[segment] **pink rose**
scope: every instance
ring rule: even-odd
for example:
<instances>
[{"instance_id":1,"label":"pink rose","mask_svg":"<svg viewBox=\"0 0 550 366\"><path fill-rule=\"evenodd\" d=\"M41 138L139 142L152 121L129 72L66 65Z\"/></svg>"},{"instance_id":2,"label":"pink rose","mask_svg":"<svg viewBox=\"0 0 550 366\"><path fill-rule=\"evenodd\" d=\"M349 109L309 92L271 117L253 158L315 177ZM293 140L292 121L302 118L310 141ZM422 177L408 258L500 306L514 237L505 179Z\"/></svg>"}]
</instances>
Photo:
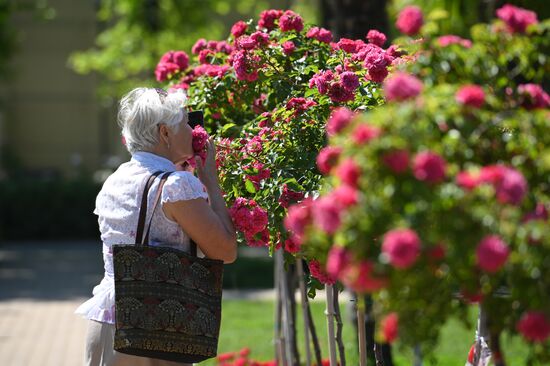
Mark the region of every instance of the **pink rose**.
<instances>
[{"instance_id":1,"label":"pink rose","mask_svg":"<svg viewBox=\"0 0 550 366\"><path fill-rule=\"evenodd\" d=\"M350 263L340 274L339 278L343 284L352 289L352 290L361 294L366 293L374 292L386 287L388 281L384 278L376 277L373 273L374 266L372 262L368 261L362 261L358 263Z\"/></svg>"},{"instance_id":2,"label":"pink rose","mask_svg":"<svg viewBox=\"0 0 550 366\"><path fill-rule=\"evenodd\" d=\"M353 72L349 71L345 71L339 75L343 85L345 89L350 90L348 91L353 91L358 88L360 84L358 76Z\"/></svg>"},{"instance_id":3,"label":"pink rose","mask_svg":"<svg viewBox=\"0 0 550 366\"><path fill-rule=\"evenodd\" d=\"M380 47L382 47L386 41L387 39L386 35L383 33L375 29L371 30L370 29L366 37L370 43L374 44Z\"/></svg>"},{"instance_id":4,"label":"pink rose","mask_svg":"<svg viewBox=\"0 0 550 366\"><path fill-rule=\"evenodd\" d=\"M391 264L397 268L402 269L406 269L412 266L416 261L420 253L420 240L415 232L409 229L395 229L385 233L382 248L382 252L387 255Z\"/></svg>"},{"instance_id":5,"label":"pink rose","mask_svg":"<svg viewBox=\"0 0 550 366\"><path fill-rule=\"evenodd\" d=\"M483 270L489 273L494 273L500 270L504 265L509 255L509 250L506 244L496 235L491 235L484 237L477 247L476 251L477 265Z\"/></svg>"},{"instance_id":6,"label":"pink rose","mask_svg":"<svg viewBox=\"0 0 550 366\"><path fill-rule=\"evenodd\" d=\"M337 103L343 103L355 100L355 95L353 91L346 88L342 82L338 81L331 84L328 91L328 94L332 102Z\"/></svg>"},{"instance_id":7,"label":"pink rose","mask_svg":"<svg viewBox=\"0 0 550 366\"><path fill-rule=\"evenodd\" d=\"M205 150L206 146L209 136L205 129L202 126L198 125L193 128L192 134L192 147L195 154L200 156L203 160L206 158L206 154Z\"/></svg>"},{"instance_id":8,"label":"pink rose","mask_svg":"<svg viewBox=\"0 0 550 366\"><path fill-rule=\"evenodd\" d=\"M357 188L360 176L361 176L361 169L357 164L352 158L348 158L339 164L336 169L335 174L339 179L343 183L352 187Z\"/></svg>"},{"instance_id":9,"label":"pink rose","mask_svg":"<svg viewBox=\"0 0 550 366\"><path fill-rule=\"evenodd\" d=\"M544 91L540 85L534 84L523 84L518 86L518 92L522 98L522 105L527 109L531 109L546 108L550 106L550 96Z\"/></svg>"},{"instance_id":10,"label":"pink rose","mask_svg":"<svg viewBox=\"0 0 550 366\"><path fill-rule=\"evenodd\" d=\"M300 251L301 245L297 242L292 239L293 238L288 238L287 240L286 238L284 245L284 249L288 252L294 254Z\"/></svg>"},{"instance_id":11,"label":"pink rose","mask_svg":"<svg viewBox=\"0 0 550 366\"><path fill-rule=\"evenodd\" d=\"M402 101L408 99L413 98L420 94L422 90L423 86L421 81L417 78L411 75L399 72L384 81L384 91L387 101Z\"/></svg>"},{"instance_id":12,"label":"pink rose","mask_svg":"<svg viewBox=\"0 0 550 366\"><path fill-rule=\"evenodd\" d=\"M207 41L203 38L199 38L192 47L192 50L191 48L192 53L198 55L200 51L201 51L206 48L207 48Z\"/></svg>"},{"instance_id":13,"label":"pink rose","mask_svg":"<svg viewBox=\"0 0 550 366\"><path fill-rule=\"evenodd\" d=\"M478 186L481 182L479 175L480 174L475 174L471 172L466 171L462 171L457 174L456 179L456 183L462 188L469 190L471 190Z\"/></svg>"},{"instance_id":14,"label":"pink rose","mask_svg":"<svg viewBox=\"0 0 550 366\"><path fill-rule=\"evenodd\" d=\"M314 208L312 210L314 224L322 230L328 234L333 234L337 231L341 224L341 209L337 203L329 197L323 197L316 200L314 204Z\"/></svg>"},{"instance_id":15,"label":"pink rose","mask_svg":"<svg viewBox=\"0 0 550 366\"><path fill-rule=\"evenodd\" d=\"M282 44L283 51L285 55L289 55L293 53L295 49L296 48L294 43L291 41L287 41Z\"/></svg>"},{"instance_id":16,"label":"pink rose","mask_svg":"<svg viewBox=\"0 0 550 366\"><path fill-rule=\"evenodd\" d=\"M321 149L316 159L319 170L322 174L329 174L330 171L337 163L342 150L340 147L328 146L322 149Z\"/></svg>"},{"instance_id":17,"label":"pink rose","mask_svg":"<svg viewBox=\"0 0 550 366\"><path fill-rule=\"evenodd\" d=\"M312 219L312 199L307 199L299 204L294 205L289 207L287 215L284 220L284 225L287 230L291 232L293 240L301 244L302 237L304 233L307 226L311 223Z\"/></svg>"},{"instance_id":18,"label":"pink rose","mask_svg":"<svg viewBox=\"0 0 550 366\"><path fill-rule=\"evenodd\" d=\"M344 248L339 246L333 245L328 253L327 266L326 264L327 273L337 278L341 275L345 268L347 268L351 261L351 253Z\"/></svg>"},{"instance_id":19,"label":"pink rose","mask_svg":"<svg viewBox=\"0 0 550 366\"><path fill-rule=\"evenodd\" d=\"M545 313L541 312L534 311L530 311L523 314L516 326L518 331L530 342L535 342L542 343L546 341L550 336L550 321L548 317Z\"/></svg>"},{"instance_id":20,"label":"pink rose","mask_svg":"<svg viewBox=\"0 0 550 366\"><path fill-rule=\"evenodd\" d=\"M284 184L283 185L283 189L280 197L278 201L281 206L285 208L288 208L291 203L295 203L302 200L304 197L304 193L302 192L297 192L290 189L286 183Z\"/></svg>"},{"instance_id":21,"label":"pink rose","mask_svg":"<svg viewBox=\"0 0 550 366\"><path fill-rule=\"evenodd\" d=\"M380 136L381 130L377 127L373 126L366 123L361 124L357 125L352 134L352 139L356 145L360 145L364 144Z\"/></svg>"},{"instance_id":22,"label":"pink rose","mask_svg":"<svg viewBox=\"0 0 550 366\"><path fill-rule=\"evenodd\" d=\"M386 153L382 158L383 163L391 170L398 175L407 171L409 166L409 152L404 149L399 149Z\"/></svg>"},{"instance_id":23,"label":"pink rose","mask_svg":"<svg viewBox=\"0 0 550 366\"><path fill-rule=\"evenodd\" d=\"M232 26L231 31L231 33L235 39L239 37L245 33L248 27L246 23L243 21L238 21Z\"/></svg>"},{"instance_id":24,"label":"pink rose","mask_svg":"<svg viewBox=\"0 0 550 366\"><path fill-rule=\"evenodd\" d=\"M279 25L280 29L284 32L295 30L297 32L301 32L303 28L303 21L301 17L297 14L291 10L286 10L283 14L279 19Z\"/></svg>"},{"instance_id":25,"label":"pink rose","mask_svg":"<svg viewBox=\"0 0 550 366\"><path fill-rule=\"evenodd\" d=\"M456 101L461 104L476 108L480 108L485 102L485 94L483 90L480 86L474 85L467 85L460 88L455 95Z\"/></svg>"},{"instance_id":26,"label":"pink rose","mask_svg":"<svg viewBox=\"0 0 550 366\"><path fill-rule=\"evenodd\" d=\"M311 260L308 264L309 269L312 277L316 278L320 282L323 284L327 284L332 285L336 282L336 279L326 273L322 268L320 264L317 260Z\"/></svg>"},{"instance_id":27,"label":"pink rose","mask_svg":"<svg viewBox=\"0 0 550 366\"><path fill-rule=\"evenodd\" d=\"M381 322L381 328L383 336L386 342L391 344L397 339L398 335L398 317L397 313L393 312L383 318Z\"/></svg>"},{"instance_id":28,"label":"pink rose","mask_svg":"<svg viewBox=\"0 0 550 366\"><path fill-rule=\"evenodd\" d=\"M348 53L355 53L358 51L358 47L359 43L356 41L351 39L345 38L341 38L338 42L337 44L339 49L344 51Z\"/></svg>"},{"instance_id":29,"label":"pink rose","mask_svg":"<svg viewBox=\"0 0 550 366\"><path fill-rule=\"evenodd\" d=\"M330 43L332 40L332 33L328 30L323 28L313 27L308 30L308 31L306 35L307 38L312 38L324 43Z\"/></svg>"},{"instance_id":30,"label":"pink rose","mask_svg":"<svg viewBox=\"0 0 550 366\"><path fill-rule=\"evenodd\" d=\"M266 10L261 12L260 16L260 20L258 22L258 26L261 28L265 28L269 31L275 28L275 21L279 19L283 13L283 11L282 10L278 10L270 9L271 10Z\"/></svg>"},{"instance_id":31,"label":"pink rose","mask_svg":"<svg viewBox=\"0 0 550 366\"><path fill-rule=\"evenodd\" d=\"M538 203L536 206L534 211L528 213L523 217L522 222L525 223L535 220L540 220L544 221L548 220L549 214L548 216L548 211L546 205L542 203Z\"/></svg>"},{"instance_id":32,"label":"pink rose","mask_svg":"<svg viewBox=\"0 0 550 366\"><path fill-rule=\"evenodd\" d=\"M418 180L425 181L429 183L438 183L445 179L446 171L446 163L444 159L439 155L429 151L424 151L419 153L414 157L413 164L413 169L414 175Z\"/></svg>"},{"instance_id":33,"label":"pink rose","mask_svg":"<svg viewBox=\"0 0 550 366\"><path fill-rule=\"evenodd\" d=\"M338 134L342 130L349 124L355 115L352 111L344 107L339 107L332 112L327 123L326 128L328 135L331 136Z\"/></svg>"},{"instance_id":34,"label":"pink rose","mask_svg":"<svg viewBox=\"0 0 550 366\"><path fill-rule=\"evenodd\" d=\"M422 12L420 8L416 6L407 6L399 13L398 18L396 22L396 26L400 32L410 36L417 34L420 30L423 24L423 16Z\"/></svg>"},{"instance_id":35,"label":"pink rose","mask_svg":"<svg viewBox=\"0 0 550 366\"><path fill-rule=\"evenodd\" d=\"M265 229L256 234L246 233L245 234L245 238L248 246L253 247L268 247L269 245L269 237L270 239L269 231L266 227Z\"/></svg>"},{"instance_id":36,"label":"pink rose","mask_svg":"<svg viewBox=\"0 0 550 366\"><path fill-rule=\"evenodd\" d=\"M529 25L536 24L538 23L537 16L535 12L531 11L518 7L508 4L507 4L497 10L496 13L498 17L505 22L509 30L513 32L521 33L525 33L526 29Z\"/></svg>"},{"instance_id":37,"label":"pink rose","mask_svg":"<svg viewBox=\"0 0 550 366\"><path fill-rule=\"evenodd\" d=\"M357 189L351 186L347 185L341 185L332 191L329 196L337 202L341 207L346 208L357 204L358 200L359 193Z\"/></svg>"},{"instance_id":38,"label":"pink rose","mask_svg":"<svg viewBox=\"0 0 550 366\"><path fill-rule=\"evenodd\" d=\"M445 36L440 36L437 40L438 45L441 47L446 47L453 44L457 44L465 48L469 48L472 46L472 42L470 40L464 39L458 36L454 35L443 35Z\"/></svg>"},{"instance_id":39,"label":"pink rose","mask_svg":"<svg viewBox=\"0 0 550 366\"><path fill-rule=\"evenodd\" d=\"M503 175L501 180L496 186L496 196L498 201L502 203L508 203L516 205L520 205L527 192L527 182L522 174L518 171L514 169L510 168L506 168Z\"/></svg>"}]
</instances>

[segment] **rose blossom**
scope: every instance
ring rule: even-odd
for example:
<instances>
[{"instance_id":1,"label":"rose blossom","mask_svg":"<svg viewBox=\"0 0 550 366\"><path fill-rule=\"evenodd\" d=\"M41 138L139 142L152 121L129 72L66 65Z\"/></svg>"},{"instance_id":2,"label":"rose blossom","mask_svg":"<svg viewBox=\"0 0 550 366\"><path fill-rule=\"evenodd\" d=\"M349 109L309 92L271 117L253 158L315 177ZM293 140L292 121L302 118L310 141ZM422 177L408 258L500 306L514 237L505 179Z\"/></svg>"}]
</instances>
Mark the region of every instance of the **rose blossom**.
<instances>
[{"instance_id":1,"label":"rose blossom","mask_svg":"<svg viewBox=\"0 0 550 366\"><path fill-rule=\"evenodd\" d=\"M506 168L503 175L501 180L496 186L496 194L497 200L503 203L510 203L515 205L519 205L525 196L527 192L527 182L522 174L518 171L514 169L510 168Z\"/></svg>"},{"instance_id":2,"label":"rose blossom","mask_svg":"<svg viewBox=\"0 0 550 366\"><path fill-rule=\"evenodd\" d=\"M446 163L444 159L439 155L429 151L424 151L419 153L414 157L413 164L413 171L414 175L418 180L425 181L431 183L438 183L442 181L445 177L446 173Z\"/></svg>"},{"instance_id":3,"label":"rose blossom","mask_svg":"<svg viewBox=\"0 0 550 366\"><path fill-rule=\"evenodd\" d=\"M339 107L332 112L327 123L326 128L327 132L329 136L333 136L340 132L343 129L350 123L354 116L354 113L345 107Z\"/></svg>"},{"instance_id":4,"label":"rose blossom","mask_svg":"<svg viewBox=\"0 0 550 366\"><path fill-rule=\"evenodd\" d=\"M396 26L400 32L410 36L417 34L421 28L423 24L423 16L422 12L420 8L416 6L407 6L399 13L398 18L396 22Z\"/></svg>"},{"instance_id":5,"label":"rose blossom","mask_svg":"<svg viewBox=\"0 0 550 366\"><path fill-rule=\"evenodd\" d=\"M341 103L353 101L355 97L354 91L347 89L341 81L339 81L331 84L329 89L328 94L332 102L337 103Z\"/></svg>"},{"instance_id":6,"label":"rose blossom","mask_svg":"<svg viewBox=\"0 0 550 366\"><path fill-rule=\"evenodd\" d=\"M246 31L248 26L247 25L244 21L238 21L232 26L231 30L231 34L232 34L234 38L237 38L244 34Z\"/></svg>"},{"instance_id":7,"label":"rose blossom","mask_svg":"<svg viewBox=\"0 0 550 366\"><path fill-rule=\"evenodd\" d=\"M370 43L374 44L380 47L382 47L386 41L387 39L386 35L383 33L375 29L371 30L370 29L366 37Z\"/></svg>"},{"instance_id":8,"label":"rose blossom","mask_svg":"<svg viewBox=\"0 0 550 366\"><path fill-rule=\"evenodd\" d=\"M360 84L358 76L353 72L349 71L345 71L339 75L343 85L346 90L352 91L358 88Z\"/></svg>"},{"instance_id":9,"label":"rose blossom","mask_svg":"<svg viewBox=\"0 0 550 366\"><path fill-rule=\"evenodd\" d=\"M297 192L290 189L286 183L284 184L283 185L283 189L280 197L278 201L281 206L285 208L288 208L291 203L295 203L303 199L304 197L304 193L302 192Z\"/></svg>"},{"instance_id":10,"label":"rose blossom","mask_svg":"<svg viewBox=\"0 0 550 366\"><path fill-rule=\"evenodd\" d=\"M403 173L407 171L409 166L409 152L404 149L397 149L399 150L394 150L387 153L383 155L382 160L385 165L391 170L395 173L399 174Z\"/></svg>"},{"instance_id":11,"label":"rose blossom","mask_svg":"<svg viewBox=\"0 0 550 366\"><path fill-rule=\"evenodd\" d=\"M485 94L483 90L480 86L476 85L464 85L456 92L455 97L456 101L464 105L476 108L480 108L485 102Z\"/></svg>"},{"instance_id":12,"label":"rose blossom","mask_svg":"<svg viewBox=\"0 0 550 366\"><path fill-rule=\"evenodd\" d=\"M546 341L550 336L550 321L548 317L545 313L541 312L534 311L530 311L523 314L516 326L518 332L522 334L528 341L533 342L537 342L542 343Z\"/></svg>"},{"instance_id":13,"label":"rose blossom","mask_svg":"<svg viewBox=\"0 0 550 366\"><path fill-rule=\"evenodd\" d=\"M283 11L282 10L278 10L270 9L271 10L266 10L261 12L260 16L260 20L258 22L258 26L261 28L265 28L269 30L269 31L275 28L275 20L279 19L283 13Z\"/></svg>"},{"instance_id":14,"label":"rose blossom","mask_svg":"<svg viewBox=\"0 0 550 366\"><path fill-rule=\"evenodd\" d=\"M251 247L265 247L269 246L269 237L270 239L269 231L266 227L265 229L256 234L246 233L245 234L245 238L247 242L247 245Z\"/></svg>"},{"instance_id":15,"label":"rose blossom","mask_svg":"<svg viewBox=\"0 0 550 366\"><path fill-rule=\"evenodd\" d=\"M291 239L293 238L288 238L287 240L286 238L284 245L284 249L288 252L294 254L300 251L301 245L297 242L293 240Z\"/></svg>"},{"instance_id":16,"label":"rose blossom","mask_svg":"<svg viewBox=\"0 0 550 366\"><path fill-rule=\"evenodd\" d=\"M242 232L246 235L252 236L266 229L268 222L267 212L257 205L255 201L240 197L238 197L230 209L229 212L237 230Z\"/></svg>"},{"instance_id":17,"label":"rose blossom","mask_svg":"<svg viewBox=\"0 0 550 366\"><path fill-rule=\"evenodd\" d=\"M373 292L385 287L387 283L386 279L373 276L373 272L374 266L372 262L366 260L358 263L353 262L349 264L343 269L338 278L342 281L342 283L356 292L363 293Z\"/></svg>"},{"instance_id":18,"label":"rose blossom","mask_svg":"<svg viewBox=\"0 0 550 366\"><path fill-rule=\"evenodd\" d=\"M351 158L347 158L347 159L341 162L336 169L335 174L339 179L343 183L352 187L357 188L359 179L361 175L361 170L355 161Z\"/></svg>"},{"instance_id":19,"label":"rose blossom","mask_svg":"<svg viewBox=\"0 0 550 366\"><path fill-rule=\"evenodd\" d=\"M384 81L384 91L387 101L401 101L415 97L421 93L423 87L422 83L419 79L412 75L400 72L399 72Z\"/></svg>"},{"instance_id":20,"label":"rose blossom","mask_svg":"<svg viewBox=\"0 0 550 366\"><path fill-rule=\"evenodd\" d=\"M546 205L542 203L537 203L535 210L524 215L522 222L525 223L535 220L540 220L544 221L548 220L549 214L548 216L548 211Z\"/></svg>"},{"instance_id":21,"label":"rose blossom","mask_svg":"<svg viewBox=\"0 0 550 366\"><path fill-rule=\"evenodd\" d=\"M329 197L323 197L314 201L314 206L312 210L313 218L314 222L317 226L328 234L333 234L337 231L341 224L341 210L337 203Z\"/></svg>"},{"instance_id":22,"label":"rose blossom","mask_svg":"<svg viewBox=\"0 0 550 366\"><path fill-rule=\"evenodd\" d=\"M406 269L412 266L416 261L420 253L420 240L415 232L409 229L395 229L385 233L382 245L382 252L387 255L391 264L397 268L402 269Z\"/></svg>"},{"instance_id":23,"label":"rose blossom","mask_svg":"<svg viewBox=\"0 0 550 366\"><path fill-rule=\"evenodd\" d=\"M381 324L382 333L386 342L391 344L397 339L398 335L398 317L397 313L393 312L386 316L382 319Z\"/></svg>"},{"instance_id":24,"label":"rose blossom","mask_svg":"<svg viewBox=\"0 0 550 366\"><path fill-rule=\"evenodd\" d=\"M500 270L506 262L509 255L509 250L506 244L496 235L490 235L483 238L481 242L478 245L476 251L477 265L483 270L489 273L494 273Z\"/></svg>"},{"instance_id":25,"label":"rose blossom","mask_svg":"<svg viewBox=\"0 0 550 366\"><path fill-rule=\"evenodd\" d=\"M206 153L205 149L209 136L205 129L202 126L198 125L193 128L192 134L192 147L195 154L200 156L204 161L206 157Z\"/></svg>"},{"instance_id":26,"label":"rose blossom","mask_svg":"<svg viewBox=\"0 0 550 366\"><path fill-rule=\"evenodd\" d=\"M197 55L201 51L207 47L207 41L203 38L199 38L192 47L192 53Z\"/></svg>"},{"instance_id":27,"label":"rose blossom","mask_svg":"<svg viewBox=\"0 0 550 366\"><path fill-rule=\"evenodd\" d=\"M279 19L279 25L280 29L284 32L294 30L298 32L301 32L303 28L303 21L301 17L297 14L291 10L286 10L283 14Z\"/></svg>"},{"instance_id":28,"label":"rose blossom","mask_svg":"<svg viewBox=\"0 0 550 366\"><path fill-rule=\"evenodd\" d=\"M309 269L312 277L313 277L319 280L322 284L326 284L333 285L336 281L336 279L326 273L322 268L320 264L317 260L311 260L308 264Z\"/></svg>"},{"instance_id":29,"label":"rose blossom","mask_svg":"<svg viewBox=\"0 0 550 366\"><path fill-rule=\"evenodd\" d=\"M348 185L341 185L333 190L329 195L333 199L338 203L341 207L346 208L357 204L358 200L359 193L357 189Z\"/></svg>"},{"instance_id":30,"label":"rose blossom","mask_svg":"<svg viewBox=\"0 0 550 366\"><path fill-rule=\"evenodd\" d=\"M454 35L443 35L445 36L440 36L437 40L438 45L441 47L446 47L453 44L457 44L465 48L469 48L472 46L472 42L470 40L464 39L458 36Z\"/></svg>"},{"instance_id":31,"label":"rose blossom","mask_svg":"<svg viewBox=\"0 0 550 366\"><path fill-rule=\"evenodd\" d=\"M296 48L294 43L291 41L287 41L282 44L283 51L285 55L288 55L292 54L295 49Z\"/></svg>"},{"instance_id":32,"label":"rose blossom","mask_svg":"<svg viewBox=\"0 0 550 366\"><path fill-rule=\"evenodd\" d=\"M356 126L352 134L352 139L356 145L360 145L364 144L378 137L381 132L379 128L366 123L362 123Z\"/></svg>"},{"instance_id":33,"label":"rose blossom","mask_svg":"<svg viewBox=\"0 0 550 366\"><path fill-rule=\"evenodd\" d=\"M351 261L351 253L344 248L340 246L335 245L331 247L331 248L328 254L327 263L326 265L327 273L337 278L340 276L344 269L348 267L348 266Z\"/></svg>"},{"instance_id":34,"label":"rose blossom","mask_svg":"<svg viewBox=\"0 0 550 366\"><path fill-rule=\"evenodd\" d=\"M462 171L457 174L456 179L456 183L462 188L469 190L471 190L478 186L481 182L479 175L468 171Z\"/></svg>"},{"instance_id":35,"label":"rose blossom","mask_svg":"<svg viewBox=\"0 0 550 366\"><path fill-rule=\"evenodd\" d=\"M536 24L538 23L537 16L535 12L531 11L518 7L508 4L507 4L497 10L496 13L498 17L506 23L509 29L513 32L521 33L525 33L526 29L529 25Z\"/></svg>"},{"instance_id":36,"label":"rose blossom","mask_svg":"<svg viewBox=\"0 0 550 366\"><path fill-rule=\"evenodd\" d=\"M529 83L531 84L522 84L518 86L518 92L523 98L522 107L523 105L526 109L530 109L546 108L550 106L550 96L544 91L540 85Z\"/></svg>"},{"instance_id":37,"label":"rose blossom","mask_svg":"<svg viewBox=\"0 0 550 366\"><path fill-rule=\"evenodd\" d=\"M327 146L320 150L316 160L319 171L323 174L328 174L332 168L336 165L342 150L340 147Z\"/></svg>"},{"instance_id":38,"label":"rose blossom","mask_svg":"<svg viewBox=\"0 0 550 366\"><path fill-rule=\"evenodd\" d=\"M300 203L289 207L287 215L284 220L284 225L287 230L291 232L293 240L301 244L301 239L305 231L306 226L310 224L312 219L312 199L306 199Z\"/></svg>"}]
</instances>

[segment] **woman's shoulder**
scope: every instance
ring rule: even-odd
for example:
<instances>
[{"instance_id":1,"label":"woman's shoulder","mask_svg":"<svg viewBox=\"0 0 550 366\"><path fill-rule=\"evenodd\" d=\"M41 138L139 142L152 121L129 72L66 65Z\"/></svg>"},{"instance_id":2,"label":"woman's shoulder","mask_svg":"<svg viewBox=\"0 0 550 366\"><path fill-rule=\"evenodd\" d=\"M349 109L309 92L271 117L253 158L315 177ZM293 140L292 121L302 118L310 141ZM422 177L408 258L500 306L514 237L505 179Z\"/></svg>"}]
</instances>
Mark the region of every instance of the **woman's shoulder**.
<instances>
[{"instance_id":1,"label":"woman's shoulder","mask_svg":"<svg viewBox=\"0 0 550 366\"><path fill-rule=\"evenodd\" d=\"M183 200L187 200L199 198L207 198L208 196L204 187L198 178L193 175L193 173L185 171L176 171L169 176L164 186L162 196L162 202L173 202Z\"/></svg>"}]
</instances>

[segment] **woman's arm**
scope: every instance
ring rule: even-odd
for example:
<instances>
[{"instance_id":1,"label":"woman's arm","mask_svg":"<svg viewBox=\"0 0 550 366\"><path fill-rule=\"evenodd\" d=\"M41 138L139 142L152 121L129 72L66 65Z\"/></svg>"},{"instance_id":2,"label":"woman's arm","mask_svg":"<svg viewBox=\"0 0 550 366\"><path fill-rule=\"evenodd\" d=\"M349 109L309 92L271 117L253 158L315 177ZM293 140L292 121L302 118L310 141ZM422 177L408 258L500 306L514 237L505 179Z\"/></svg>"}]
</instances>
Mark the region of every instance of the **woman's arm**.
<instances>
[{"instance_id":1,"label":"woman's arm","mask_svg":"<svg viewBox=\"0 0 550 366\"><path fill-rule=\"evenodd\" d=\"M209 139L207 149L207 156L203 166L200 158L196 158L197 170L200 179L206 188L210 199L210 205L202 198L190 200L173 202L166 202L163 206L164 210L168 217L176 221L189 236L195 241L202 251L208 258L219 259L227 263L235 262L237 256L236 233L220 189L217 175L215 159L215 147L213 142Z\"/></svg>"}]
</instances>

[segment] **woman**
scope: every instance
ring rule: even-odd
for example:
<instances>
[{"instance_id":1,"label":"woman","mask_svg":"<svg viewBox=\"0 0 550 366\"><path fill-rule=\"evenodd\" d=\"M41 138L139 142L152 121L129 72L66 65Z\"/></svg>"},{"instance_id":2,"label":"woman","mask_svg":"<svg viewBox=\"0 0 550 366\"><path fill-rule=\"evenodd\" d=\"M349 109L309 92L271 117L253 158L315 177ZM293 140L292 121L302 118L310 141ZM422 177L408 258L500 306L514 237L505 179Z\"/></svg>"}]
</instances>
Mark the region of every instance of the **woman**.
<instances>
[{"instance_id":1,"label":"woman","mask_svg":"<svg viewBox=\"0 0 550 366\"><path fill-rule=\"evenodd\" d=\"M161 198L162 208L154 211L149 239L150 246L160 243L188 251L190 238L194 240L199 250L207 257L230 263L236 259L236 240L235 231L218 183L215 159L215 147L212 139L208 141L205 163L195 156L199 180L190 172L181 169L194 155L192 145L192 132L184 105L186 101L184 92L167 93L162 89L138 88L131 91L121 100L118 119L127 148L132 156L130 161L121 165L105 182L97 197L95 213L98 217L103 247L105 275L101 283L93 289L93 297L78 308L75 312L89 319L85 366L166 366L183 364L123 354L113 350L114 326L114 290L112 244L134 244L141 197L145 181L155 171L177 171L169 176L163 188ZM152 206L159 178L150 189L148 208Z\"/></svg>"}]
</instances>

